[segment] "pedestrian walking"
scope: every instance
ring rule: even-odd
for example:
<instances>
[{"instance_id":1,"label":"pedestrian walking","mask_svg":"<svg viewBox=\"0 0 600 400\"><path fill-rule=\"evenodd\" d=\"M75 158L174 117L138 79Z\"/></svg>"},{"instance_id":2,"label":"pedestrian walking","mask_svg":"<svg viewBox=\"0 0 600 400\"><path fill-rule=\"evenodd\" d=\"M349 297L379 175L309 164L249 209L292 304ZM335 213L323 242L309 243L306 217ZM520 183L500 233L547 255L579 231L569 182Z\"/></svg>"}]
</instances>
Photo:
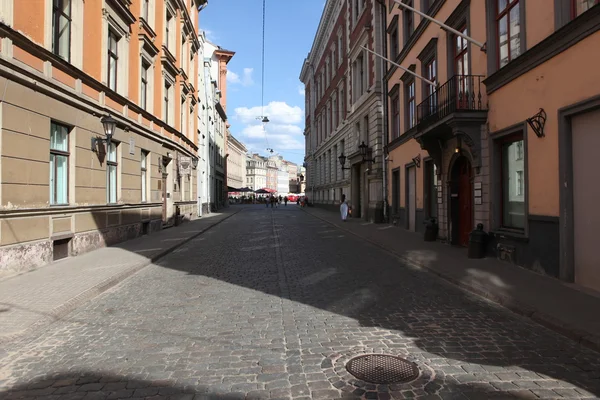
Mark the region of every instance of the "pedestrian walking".
<instances>
[{"instance_id":1,"label":"pedestrian walking","mask_svg":"<svg viewBox=\"0 0 600 400\"><path fill-rule=\"evenodd\" d=\"M285 195L284 200L285 206L287 206L288 201L288 197L286 196Z\"/></svg>"},{"instance_id":2,"label":"pedestrian walking","mask_svg":"<svg viewBox=\"0 0 600 400\"><path fill-rule=\"evenodd\" d=\"M344 193L342 196L340 208L341 217L343 222L347 222L346 221L348 214L348 205L346 202L346 197Z\"/></svg>"}]
</instances>

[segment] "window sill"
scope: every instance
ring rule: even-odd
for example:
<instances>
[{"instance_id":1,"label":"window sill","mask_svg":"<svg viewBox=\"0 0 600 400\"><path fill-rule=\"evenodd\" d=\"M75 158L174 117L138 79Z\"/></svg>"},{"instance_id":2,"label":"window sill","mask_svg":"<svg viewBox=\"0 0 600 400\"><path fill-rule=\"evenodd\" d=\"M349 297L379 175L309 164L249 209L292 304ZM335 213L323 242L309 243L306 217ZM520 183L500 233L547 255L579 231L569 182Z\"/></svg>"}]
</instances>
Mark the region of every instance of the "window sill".
<instances>
[{"instance_id":1,"label":"window sill","mask_svg":"<svg viewBox=\"0 0 600 400\"><path fill-rule=\"evenodd\" d=\"M528 242L529 238L523 230L510 229L506 228L500 228L489 233L498 238L504 238L522 242Z\"/></svg>"}]
</instances>

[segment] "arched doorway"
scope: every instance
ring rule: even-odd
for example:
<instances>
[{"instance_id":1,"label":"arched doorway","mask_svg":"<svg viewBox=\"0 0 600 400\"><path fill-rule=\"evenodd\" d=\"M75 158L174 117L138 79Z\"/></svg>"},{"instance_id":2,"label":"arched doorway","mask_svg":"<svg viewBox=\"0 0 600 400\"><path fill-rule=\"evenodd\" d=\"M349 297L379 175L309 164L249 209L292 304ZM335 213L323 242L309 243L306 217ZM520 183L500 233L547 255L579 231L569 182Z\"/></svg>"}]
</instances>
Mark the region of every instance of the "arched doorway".
<instances>
[{"instance_id":1,"label":"arched doorway","mask_svg":"<svg viewBox=\"0 0 600 400\"><path fill-rule=\"evenodd\" d=\"M467 157L463 156L459 156L455 161L451 173L451 198L450 205L452 244L462 246L468 246L469 234L473 228L472 185L472 171L471 164Z\"/></svg>"}]
</instances>

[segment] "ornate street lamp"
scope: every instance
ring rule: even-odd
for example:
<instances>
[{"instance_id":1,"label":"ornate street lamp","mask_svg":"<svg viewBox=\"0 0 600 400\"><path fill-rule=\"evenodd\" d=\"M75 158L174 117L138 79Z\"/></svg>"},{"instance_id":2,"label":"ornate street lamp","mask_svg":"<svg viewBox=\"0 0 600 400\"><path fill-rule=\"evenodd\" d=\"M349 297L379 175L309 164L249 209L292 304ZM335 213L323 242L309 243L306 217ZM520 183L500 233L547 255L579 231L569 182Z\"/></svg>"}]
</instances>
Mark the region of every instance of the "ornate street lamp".
<instances>
[{"instance_id":1,"label":"ornate street lamp","mask_svg":"<svg viewBox=\"0 0 600 400\"><path fill-rule=\"evenodd\" d=\"M368 159L366 158L369 151L370 150L368 146L366 145L364 141L358 146L359 148L359 150L362 157L362 162L375 162L375 159Z\"/></svg>"},{"instance_id":2,"label":"ornate street lamp","mask_svg":"<svg viewBox=\"0 0 600 400\"><path fill-rule=\"evenodd\" d=\"M98 152L98 143L105 142L107 143L107 148L109 148L111 143L112 138L116 130L117 121L109 115L102 117L100 122L102 123L104 131L106 137L105 139L98 137L92 137L91 148L93 152Z\"/></svg>"},{"instance_id":3,"label":"ornate street lamp","mask_svg":"<svg viewBox=\"0 0 600 400\"><path fill-rule=\"evenodd\" d=\"M342 153L338 158L341 166L342 168L342 170L349 170L352 168L345 168L346 159L347 157Z\"/></svg>"}]
</instances>

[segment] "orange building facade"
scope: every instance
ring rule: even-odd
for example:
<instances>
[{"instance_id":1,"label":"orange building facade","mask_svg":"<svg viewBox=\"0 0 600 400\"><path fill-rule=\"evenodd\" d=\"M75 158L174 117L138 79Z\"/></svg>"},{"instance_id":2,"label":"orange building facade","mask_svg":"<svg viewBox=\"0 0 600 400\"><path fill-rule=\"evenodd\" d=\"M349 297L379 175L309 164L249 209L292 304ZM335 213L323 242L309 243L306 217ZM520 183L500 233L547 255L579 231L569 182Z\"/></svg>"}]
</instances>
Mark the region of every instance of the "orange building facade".
<instances>
[{"instance_id":1,"label":"orange building facade","mask_svg":"<svg viewBox=\"0 0 600 400\"><path fill-rule=\"evenodd\" d=\"M75 255L154 231L196 216L196 186L198 103L197 87L198 15L205 0L0 0L0 269L9 272L26 271L63 257ZM116 132L109 143L100 119L109 115L116 121Z\"/></svg>"},{"instance_id":2,"label":"orange building facade","mask_svg":"<svg viewBox=\"0 0 600 400\"><path fill-rule=\"evenodd\" d=\"M594 149L600 148L600 72L596 67L600 45L600 7L598 0L564 0L548 1L526 0L421 0L404 2L467 36L468 40L392 2L388 11L388 57L417 74L419 78L395 67L388 69L388 202L391 215L399 225L413 231L425 231L425 222L434 217L438 230L438 239L455 245L468 246L470 232L480 223L487 234L487 253L529 269L600 291L600 268L593 250L594 227L600 223L600 212L592 199L600 198L591 176Z\"/></svg>"}]
</instances>

